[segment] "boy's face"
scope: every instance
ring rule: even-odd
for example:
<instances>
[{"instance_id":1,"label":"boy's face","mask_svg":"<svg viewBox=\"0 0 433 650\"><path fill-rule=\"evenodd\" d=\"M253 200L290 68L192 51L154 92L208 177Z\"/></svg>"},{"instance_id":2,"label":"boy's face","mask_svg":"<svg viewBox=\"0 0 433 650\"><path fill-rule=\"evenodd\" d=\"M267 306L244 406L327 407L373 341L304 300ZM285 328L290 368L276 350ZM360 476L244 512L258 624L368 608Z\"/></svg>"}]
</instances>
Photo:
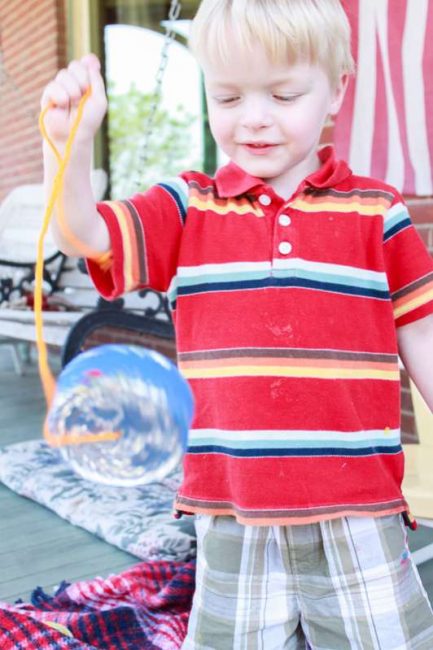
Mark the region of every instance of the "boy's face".
<instances>
[{"instance_id":1,"label":"boy's face","mask_svg":"<svg viewBox=\"0 0 433 650\"><path fill-rule=\"evenodd\" d=\"M264 179L283 197L288 198L302 179L317 169L319 165L316 152L322 129L328 115L338 113L344 94L347 79L342 78L335 89L331 87L327 74L321 67L303 63L288 65L271 63L262 47L258 46L247 53L233 45L228 65L214 61L205 63L204 70L210 125L214 138L223 151L239 166L251 175Z\"/></svg>"}]
</instances>

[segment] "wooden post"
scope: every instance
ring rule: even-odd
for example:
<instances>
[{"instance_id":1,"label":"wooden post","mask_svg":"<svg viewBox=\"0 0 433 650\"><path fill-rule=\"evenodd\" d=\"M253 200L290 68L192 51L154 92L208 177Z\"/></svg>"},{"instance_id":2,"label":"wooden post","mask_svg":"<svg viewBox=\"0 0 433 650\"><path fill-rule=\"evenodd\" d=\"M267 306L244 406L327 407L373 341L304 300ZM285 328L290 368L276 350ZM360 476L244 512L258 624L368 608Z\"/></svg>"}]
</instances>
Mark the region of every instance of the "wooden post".
<instances>
[{"instance_id":1,"label":"wooden post","mask_svg":"<svg viewBox=\"0 0 433 650\"><path fill-rule=\"evenodd\" d=\"M104 22L103 17L104 12L102 0L67 0L67 16L68 60L77 59L91 52L97 55L101 61L102 71L104 72L104 63L105 57L103 39ZM109 157L106 119L103 124L95 139L94 150L94 167L109 170Z\"/></svg>"}]
</instances>

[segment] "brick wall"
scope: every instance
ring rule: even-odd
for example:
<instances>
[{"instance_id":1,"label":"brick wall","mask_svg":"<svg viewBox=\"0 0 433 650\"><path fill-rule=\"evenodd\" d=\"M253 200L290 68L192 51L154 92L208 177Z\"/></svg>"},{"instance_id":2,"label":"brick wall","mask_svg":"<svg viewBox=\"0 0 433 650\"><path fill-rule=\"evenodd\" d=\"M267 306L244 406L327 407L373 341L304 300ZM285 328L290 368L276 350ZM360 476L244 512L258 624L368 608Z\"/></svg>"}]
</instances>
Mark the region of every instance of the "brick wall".
<instances>
[{"instance_id":1,"label":"brick wall","mask_svg":"<svg viewBox=\"0 0 433 650\"><path fill-rule=\"evenodd\" d=\"M431 254L433 255L433 197L424 198L414 197L416 198L406 197L407 203L413 220L419 233Z\"/></svg>"},{"instance_id":2,"label":"brick wall","mask_svg":"<svg viewBox=\"0 0 433 650\"><path fill-rule=\"evenodd\" d=\"M54 75L58 68L65 65L66 57L65 17L64 0L0 0L0 47L3 71L0 87L0 201L10 189L18 184L40 182L42 178L41 143L37 122L41 92L45 85Z\"/></svg>"},{"instance_id":3,"label":"brick wall","mask_svg":"<svg viewBox=\"0 0 433 650\"><path fill-rule=\"evenodd\" d=\"M406 197L407 202L413 222L432 256L433 256L433 197L422 198L416 197ZM403 369L402 374L402 388L401 392L402 406L402 437L404 442L417 442L417 437L416 428L410 391L408 378L406 373Z\"/></svg>"}]
</instances>

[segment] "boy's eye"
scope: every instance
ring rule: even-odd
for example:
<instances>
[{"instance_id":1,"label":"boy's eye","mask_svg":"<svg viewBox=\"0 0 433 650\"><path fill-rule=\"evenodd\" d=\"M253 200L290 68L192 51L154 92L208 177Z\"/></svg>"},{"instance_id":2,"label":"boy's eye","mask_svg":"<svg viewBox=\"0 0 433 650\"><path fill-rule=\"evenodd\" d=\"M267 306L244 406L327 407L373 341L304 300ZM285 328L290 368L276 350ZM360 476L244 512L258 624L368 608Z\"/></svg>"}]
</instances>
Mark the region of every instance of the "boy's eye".
<instances>
[{"instance_id":1,"label":"boy's eye","mask_svg":"<svg viewBox=\"0 0 433 650\"><path fill-rule=\"evenodd\" d=\"M292 102L299 98L301 96L300 94L282 95L278 94L274 94L273 96L276 100L284 102Z\"/></svg>"},{"instance_id":2,"label":"boy's eye","mask_svg":"<svg viewBox=\"0 0 433 650\"><path fill-rule=\"evenodd\" d=\"M216 102L219 104L230 104L235 102L239 100L241 98L238 96L224 96L222 97L215 97Z\"/></svg>"}]
</instances>

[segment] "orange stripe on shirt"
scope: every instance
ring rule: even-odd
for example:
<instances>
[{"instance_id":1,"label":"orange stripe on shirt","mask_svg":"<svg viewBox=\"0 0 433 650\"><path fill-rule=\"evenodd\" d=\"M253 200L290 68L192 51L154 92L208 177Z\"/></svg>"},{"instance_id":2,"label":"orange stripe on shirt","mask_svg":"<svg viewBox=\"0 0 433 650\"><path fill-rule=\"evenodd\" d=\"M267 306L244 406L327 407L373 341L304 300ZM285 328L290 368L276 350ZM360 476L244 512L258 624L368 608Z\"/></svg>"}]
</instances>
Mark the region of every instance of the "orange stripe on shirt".
<instances>
[{"instance_id":1,"label":"orange stripe on shirt","mask_svg":"<svg viewBox=\"0 0 433 650\"><path fill-rule=\"evenodd\" d=\"M119 202L113 201L108 202L108 204L116 215L121 233L124 255L123 265L125 282L125 292L136 287L139 277L139 270L137 254L137 242L134 224L126 206Z\"/></svg>"},{"instance_id":2,"label":"orange stripe on shirt","mask_svg":"<svg viewBox=\"0 0 433 650\"><path fill-rule=\"evenodd\" d=\"M429 302L433 297L433 280L425 285L417 289L398 299L394 303L394 317L397 318Z\"/></svg>"},{"instance_id":3,"label":"orange stripe on shirt","mask_svg":"<svg viewBox=\"0 0 433 650\"><path fill-rule=\"evenodd\" d=\"M252 357L233 357L222 359L208 359L192 361L179 361L179 365L182 369L193 368L199 368L222 367L238 365L268 366L295 367L300 367L337 368L342 367L347 368L388 370L397 369L398 365L394 363L374 362L330 359L330 360L271 357L262 358Z\"/></svg>"}]
</instances>

